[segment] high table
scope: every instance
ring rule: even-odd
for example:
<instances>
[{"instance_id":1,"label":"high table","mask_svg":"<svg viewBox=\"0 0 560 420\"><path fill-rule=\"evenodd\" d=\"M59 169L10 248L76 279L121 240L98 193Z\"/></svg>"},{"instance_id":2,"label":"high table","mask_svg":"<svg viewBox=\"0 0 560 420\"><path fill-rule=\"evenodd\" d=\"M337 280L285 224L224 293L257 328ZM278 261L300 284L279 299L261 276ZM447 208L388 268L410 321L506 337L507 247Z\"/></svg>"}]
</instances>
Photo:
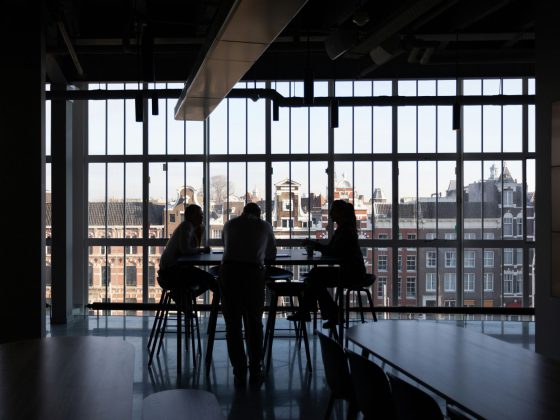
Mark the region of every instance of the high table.
<instances>
[{"instance_id":1,"label":"high table","mask_svg":"<svg viewBox=\"0 0 560 420\"><path fill-rule=\"evenodd\" d=\"M364 324L350 328L347 333L347 338L358 346L405 374L450 402L457 405L475 417L490 419L551 419L560 416L560 364L531 351L486 335L453 325L428 321L399 321L395 320Z\"/></svg>"},{"instance_id":2,"label":"high table","mask_svg":"<svg viewBox=\"0 0 560 420\"><path fill-rule=\"evenodd\" d=\"M122 419L132 419L132 406L134 350L132 345L117 338L87 337L57 337L22 341L0 345L0 419L69 419L94 420Z\"/></svg>"},{"instance_id":3,"label":"high table","mask_svg":"<svg viewBox=\"0 0 560 420\"><path fill-rule=\"evenodd\" d=\"M300 265L310 265L314 266L323 265L338 265L339 260L334 257L321 256L317 251L311 256L306 253L305 249L297 248L279 249L275 261L266 261L266 265L287 265L291 266ZM211 314L209 320L208 334L206 354L205 358L206 372L208 375L212 359L212 355L215 330L217 319L217 309L219 305L220 298L216 292L213 296ZM207 254L201 254L179 257L179 264L197 266L211 266L220 265L222 261L223 253L214 251ZM343 300L343 294L339 293L339 319L342 320L344 315ZM341 344L344 336L344 325L340 321L338 338ZM180 338L178 333L178 366L180 366L181 350Z\"/></svg>"}]
</instances>

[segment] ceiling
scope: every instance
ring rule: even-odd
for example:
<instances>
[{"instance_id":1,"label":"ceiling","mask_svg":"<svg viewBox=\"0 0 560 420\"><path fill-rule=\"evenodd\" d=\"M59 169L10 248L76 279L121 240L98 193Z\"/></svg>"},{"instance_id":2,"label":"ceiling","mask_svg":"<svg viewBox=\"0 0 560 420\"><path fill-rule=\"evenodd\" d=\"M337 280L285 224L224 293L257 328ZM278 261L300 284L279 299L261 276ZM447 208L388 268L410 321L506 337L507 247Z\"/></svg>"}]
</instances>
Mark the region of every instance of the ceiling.
<instances>
[{"instance_id":1,"label":"ceiling","mask_svg":"<svg viewBox=\"0 0 560 420\"><path fill-rule=\"evenodd\" d=\"M305 68L310 68L315 79L358 79L505 76L530 76L534 74L535 26L535 2L510 0L390 0L310 0L246 74L247 80L284 79L304 79ZM49 0L48 5L47 48L47 71L49 81L74 83L89 81L185 81L197 65L221 24L225 8L231 6L231 1L153 0Z\"/></svg>"}]
</instances>

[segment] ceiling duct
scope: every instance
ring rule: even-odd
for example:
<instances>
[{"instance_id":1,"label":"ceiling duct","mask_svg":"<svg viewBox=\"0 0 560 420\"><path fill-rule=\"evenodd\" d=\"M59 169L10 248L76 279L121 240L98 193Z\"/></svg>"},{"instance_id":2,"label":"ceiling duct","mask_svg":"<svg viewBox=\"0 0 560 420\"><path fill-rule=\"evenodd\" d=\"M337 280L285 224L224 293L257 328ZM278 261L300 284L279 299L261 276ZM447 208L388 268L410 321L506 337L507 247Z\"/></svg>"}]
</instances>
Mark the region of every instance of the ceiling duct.
<instances>
[{"instance_id":1,"label":"ceiling duct","mask_svg":"<svg viewBox=\"0 0 560 420\"><path fill-rule=\"evenodd\" d=\"M175 120L202 120L206 119L233 87L247 72L305 4L308 0L237 0L233 4L200 63L191 74L175 107Z\"/></svg>"}]
</instances>

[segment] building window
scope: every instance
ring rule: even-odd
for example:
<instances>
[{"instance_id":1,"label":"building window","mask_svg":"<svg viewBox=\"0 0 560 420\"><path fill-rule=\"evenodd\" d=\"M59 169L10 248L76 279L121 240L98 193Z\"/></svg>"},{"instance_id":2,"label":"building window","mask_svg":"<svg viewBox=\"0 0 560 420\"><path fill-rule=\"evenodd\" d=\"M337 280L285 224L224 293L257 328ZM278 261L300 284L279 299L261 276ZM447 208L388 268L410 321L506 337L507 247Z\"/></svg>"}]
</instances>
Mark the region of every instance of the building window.
<instances>
[{"instance_id":1,"label":"building window","mask_svg":"<svg viewBox=\"0 0 560 420\"><path fill-rule=\"evenodd\" d=\"M416 240L416 234L407 234L407 239L410 240Z\"/></svg>"},{"instance_id":2,"label":"building window","mask_svg":"<svg viewBox=\"0 0 560 420\"><path fill-rule=\"evenodd\" d=\"M102 255L106 255L106 246L100 246L100 254Z\"/></svg>"},{"instance_id":3,"label":"building window","mask_svg":"<svg viewBox=\"0 0 560 420\"><path fill-rule=\"evenodd\" d=\"M517 232L516 233L517 236L523 236L523 219L521 214L519 214L516 219Z\"/></svg>"},{"instance_id":4,"label":"building window","mask_svg":"<svg viewBox=\"0 0 560 420\"><path fill-rule=\"evenodd\" d=\"M490 268L494 267L494 251L485 250L484 253L484 267L486 268Z\"/></svg>"},{"instance_id":5,"label":"building window","mask_svg":"<svg viewBox=\"0 0 560 420\"><path fill-rule=\"evenodd\" d=\"M282 227L285 228L293 228L293 219L282 219Z\"/></svg>"},{"instance_id":6,"label":"building window","mask_svg":"<svg viewBox=\"0 0 560 420\"><path fill-rule=\"evenodd\" d=\"M472 232L465 232L464 235L464 239L467 240L475 240L476 238L476 233Z\"/></svg>"},{"instance_id":7,"label":"building window","mask_svg":"<svg viewBox=\"0 0 560 420\"><path fill-rule=\"evenodd\" d=\"M464 273L464 291L467 292L474 292L475 290L475 273Z\"/></svg>"},{"instance_id":8,"label":"building window","mask_svg":"<svg viewBox=\"0 0 560 420\"><path fill-rule=\"evenodd\" d=\"M387 278L385 277L379 277L377 280L377 296L379 299L383 299L386 295Z\"/></svg>"},{"instance_id":9,"label":"building window","mask_svg":"<svg viewBox=\"0 0 560 420\"><path fill-rule=\"evenodd\" d=\"M523 263L523 249L521 248L517 248L516 253L516 258L515 265L522 265Z\"/></svg>"},{"instance_id":10,"label":"building window","mask_svg":"<svg viewBox=\"0 0 560 420\"><path fill-rule=\"evenodd\" d=\"M91 287L93 286L93 266L92 264L88 264L88 286Z\"/></svg>"},{"instance_id":11,"label":"building window","mask_svg":"<svg viewBox=\"0 0 560 420\"><path fill-rule=\"evenodd\" d=\"M444 236L446 240L455 240L456 238L456 233L452 232L450 233L445 233L445 236Z\"/></svg>"},{"instance_id":12,"label":"building window","mask_svg":"<svg viewBox=\"0 0 560 420\"><path fill-rule=\"evenodd\" d=\"M153 287L155 286L156 270L155 266L153 265L149 265L148 268L148 285L149 287Z\"/></svg>"},{"instance_id":13,"label":"building window","mask_svg":"<svg viewBox=\"0 0 560 420\"><path fill-rule=\"evenodd\" d=\"M293 210L293 205L292 200L286 200L282 201L282 210L285 211L289 211Z\"/></svg>"},{"instance_id":14,"label":"building window","mask_svg":"<svg viewBox=\"0 0 560 420\"><path fill-rule=\"evenodd\" d=\"M514 274L512 273L504 273L504 294L513 294L514 280Z\"/></svg>"},{"instance_id":15,"label":"building window","mask_svg":"<svg viewBox=\"0 0 560 420\"><path fill-rule=\"evenodd\" d=\"M407 271L416 271L416 256L407 256Z\"/></svg>"},{"instance_id":16,"label":"building window","mask_svg":"<svg viewBox=\"0 0 560 420\"><path fill-rule=\"evenodd\" d=\"M485 232L483 236L484 239L487 240L493 240L494 238L495 237L493 232Z\"/></svg>"},{"instance_id":17,"label":"building window","mask_svg":"<svg viewBox=\"0 0 560 420\"><path fill-rule=\"evenodd\" d=\"M378 271L387 271L387 255L378 255Z\"/></svg>"},{"instance_id":18,"label":"building window","mask_svg":"<svg viewBox=\"0 0 560 420\"><path fill-rule=\"evenodd\" d=\"M445 300L444 302L444 306L447 307L455 307L456 305L456 301L454 300Z\"/></svg>"},{"instance_id":19,"label":"building window","mask_svg":"<svg viewBox=\"0 0 560 420\"><path fill-rule=\"evenodd\" d=\"M388 235L386 234L379 234L378 237L378 239L388 239Z\"/></svg>"},{"instance_id":20,"label":"building window","mask_svg":"<svg viewBox=\"0 0 560 420\"><path fill-rule=\"evenodd\" d=\"M437 264L437 252L435 251L427 251L426 254L426 267L429 268L436 268Z\"/></svg>"},{"instance_id":21,"label":"building window","mask_svg":"<svg viewBox=\"0 0 560 420\"><path fill-rule=\"evenodd\" d=\"M454 251L446 251L445 254L445 267L448 268L455 268L456 266L456 252Z\"/></svg>"},{"instance_id":22,"label":"building window","mask_svg":"<svg viewBox=\"0 0 560 420\"><path fill-rule=\"evenodd\" d=\"M494 274L492 273L484 273L484 291L487 292L492 292L494 289Z\"/></svg>"},{"instance_id":23,"label":"building window","mask_svg":"<svg viewBox=\"0 0 560 420\"><path fill-rule=\"evenodd\" d=\"M416 278L414 277L407 277L406 292L406 297L409 298L415 298L416 296Z\"/></svg>"},{"instance_id":24,"label":"building window","mask_svg":"<svg viewBox=\"0 0 560 420\"><path fill-rule=\"evenodd\" d=\"M402 255L398 255L398 259L397 263L398 267L398 271L402 271Z\"/></svg>"},{"instance_id":25,"label":"building window","mask_svg":"<svg viewBox=\"0 0 560 420\"><path fill-rule=\"evenodd\" d=\"M133 287L137 285L137 270L136 266L126 266L125 273L125 282L126 286L133 286Z\"/></svg>"},{"instance_id":26,"label":"building window","mask_svg":"<svg viewBox=\"0 0 560 420\"><path fill-rule=\"evenodd\" d=\"M432 232L428 233L426 233L426 239L429 240L434 240L436 238L436 234Z\"/></svg>"},{"instance_id":27,"label":"building window","mask_svg":"<svg viewBox=\"0 0 560 420\"><path fill-rule=\"evenodd\" d=\"M169 215L169 222L171 223L175 223L176 221L176 215L172 213L170 214Z\"/></svg>"},{"instance_id":28,"label":"building window","mask_svg":"<svg viewBox=\"0 0 560 420\"><path fill-rule=\"evenodd\" d=\"M505 214L503 220L503 232L504 236L513 236L513 217L509 214Z\"/></svg>"},{"instance_id":29,"label":"building window","mask_svg":"<svg viewBox=\"0 0 560 420\"><path fill-rule=\"evenodd\" d=\"M456 290L456 273L445 273L444 276L444 291L447 292L455 292Z\"/></svg>"},{"instance_id":30,"label":"building window","mask_svg":"<svg viewBox=\"0 0 560 420\"><path fill-rule=\"evenodd\" d=\"M504 190L504 197L503 195L504 201L504 207L512 207L513 205L513 190L509 189L505 189L507 190Z\"/></svg>"},{"instance_id":31,"label":"building window","mask_svg":"<svg viewBox=\"0 0 560 420\"><path fill-rule=\"evenodd\" d=\"M106 265L103 265L101 268L101 282L102 286L107 286L110 284L110 280L111 274L110 266Z\"/></svg>"},{"instance_id":32,"label":"building window","mask_svg":"<svg viewBox=\"0 0 560 420\"><path fill-rule=\"evenodd\" d=\"M513 265L513 249L509 248L505 248L504 251L504 265Z\"/></svg>"},{"instance_id":33,"label":"building window","mask_svg":"<svg viewBox=\"0 0 560 420\"><path fill-rule=\"evenodd\" d=\"M401 277L398 277L397 280L397 289L398 299L401 299Z\"/></svg>"},{"instance_id":34,"label":"building window","mask_svg":"<svg viewBox=\"0 0 560 420\"><path fill-rule=\"evenodd\" d=\"M426 273L426 292L434 292L436 291L437 283L437 277L436 273Z\"/></svg>"},{"instance_id":35,"label":"building window","mask_svg":"<svg viewBox=\"0 0 560 420\"><path fill-rule=\"evenodd\" d=\"M464 267L467 268L475 268L475 251L465 251L464 254Z\"/></svg>"}]
</instances>

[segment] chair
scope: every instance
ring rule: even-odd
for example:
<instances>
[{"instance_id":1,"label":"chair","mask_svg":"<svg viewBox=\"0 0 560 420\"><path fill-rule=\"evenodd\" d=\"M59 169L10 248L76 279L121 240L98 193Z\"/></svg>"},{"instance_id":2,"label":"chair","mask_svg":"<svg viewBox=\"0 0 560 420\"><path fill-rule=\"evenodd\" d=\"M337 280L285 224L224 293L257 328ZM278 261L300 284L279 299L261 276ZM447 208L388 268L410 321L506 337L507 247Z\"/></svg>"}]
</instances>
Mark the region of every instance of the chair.
<instances>
[{"instance_id":1,"label":"chair","mask_svg":"<svg viewBox=\"0 0 560 420\"><path fill-rule=\"evenodd\" d=\"M270 292L270 308L265 331L264 344L264 349L263 353L266 361L265 365L267 373L269 371L271 360L272 346L275 333L275 327L276 315L278 308L278 299L281 297L297 297L300 302L307 284L299 281L286 282L280 281L268 281L267 286ZM306 355L308 371L312 371L310 352L306 325L305 321L295 321L296 339L299 348L303 339Z\"/></svg>"},{"instance_id":2,"label":"chair","mask_svg":"<svg viewBox=\"0 0 560 420\"><path fill-rule=\"evenodd\" d=\"M157 348L156 356L158 356L163 343L163 339L168 327L169 315L172 305L172 292L168 289L163 289L158 307L148 342L147 346L149 354L148 367L152 364L154 354ZM189 344L189 334L191 339L192 349L193 365L196 361L195 346L195 332L198 345L198 351L200 354L201 344L199 329L198 313L195 309L196 301L196 295L195 290L187 289L186 295L185 314L185 319L187 327L185 330L187 351ZM177 311L177 323L182 321L181 313Z\"/></svg>"},{"instance_id":3,"label":"chair","mask_svg":"<svg viewBox=\"0 0 560 420\"><path fill-rule=\"evenodd\" d=\"M364 293L368 299L369 307L374 322L377 322L377 317L374 308L374 304L370 290L376 279L375 274L367 274L362 283L356 285L344 287L342 289L345 293L345 313L346 327L349 328L350 314L351 309L356 308L350 306L350 298L352 294L354 294L358 303L360 310L361 323L365 323L364 311L361 294ZM335 300L337 303L339 300L341 290L337 289Z\"/></svg>"},{"instance_id":4,"label":"chair","mask_svg":"<svg viewBox=\"0 0 560 420\"><path fill-rule=\"evenodd\" d=\"M327 385L329 386L331 393L325 415L325 419L329 419L331 414L335 399L342 399L349 402L347 417L349 419L355 418L357 413L354 392L347 359L343 349L337 342L320 332L317 332L319 337L324 368Z\"/></svg>"},{"instance_id":5,"label":"chair","mask_svg":"<svg viewBox=\"0 0 560 420\"><path fill-rule=\"evenodd\" d=\"M437 402L429 395L415 386L399 378L392 374L387 373L391 386L393 397L395 403L398 420L405 420L444 419L443 415Z\"/></svg>"},{"instance_id":6,"label":"chair","mask_svg":"<svg viewBox=\"0 0 560 420\"><path fill-rule=\"evenodd\" d=\"M365 420L380 418L381 419L396 419L396 412L390 386L389 381L382 368L370 360L349 350L345 350L350 366L350 374L353 386L357 409L363 413Z\"/></svg>"}]
</instances>

